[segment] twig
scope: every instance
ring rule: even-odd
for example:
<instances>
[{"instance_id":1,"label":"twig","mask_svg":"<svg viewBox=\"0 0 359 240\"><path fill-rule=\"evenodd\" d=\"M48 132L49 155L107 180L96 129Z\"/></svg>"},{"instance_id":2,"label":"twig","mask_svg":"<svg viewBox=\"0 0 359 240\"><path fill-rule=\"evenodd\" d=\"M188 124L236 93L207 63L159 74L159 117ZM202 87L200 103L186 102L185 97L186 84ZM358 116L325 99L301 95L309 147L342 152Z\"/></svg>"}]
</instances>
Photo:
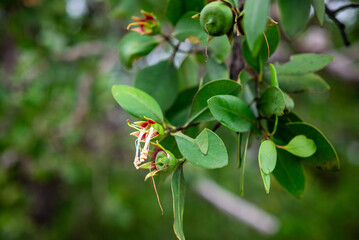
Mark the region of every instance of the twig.
<instances>
[{"instance_id":1,"label":"twig","mask_svg":"<svg viewBox=\"0 0 359 240\"><path fill-rule=\"evenodd\" d=\"M172 60L175 58L176 54L179 49L180 46L182 42L179 41L174 47L172 55L170 57L171 61Z\"/></svg>"},{"instance_id":2,"label":"twig","mask_svg":"<svg viewBox=\"0 0 359 240\"><path fill-rule=\"evenodd\" d=\"M352 4L348 4L340 7L335 10L333 10L333 13L336 15L341 11L345 10L349 8L357 8L359 7L359 3L350 3Z\"/></svg>"},{"instance_id":3,"label":"twig","mask_svg":"<svg viewBox=\"0 0 359 240\"><path fill-rule=\"evenodd\" d=\"M199 122L195 122L197 123L192 123L188 125L179 126L172 129L168 128L167 130L166 128L166 133L175 132L183 130L199 125Z\"/></svg>"},{"instance_id":4,"label":"twig","mask_svg":"<svg viewBox=\"0 0 359 240\"><path fill-rule=\"evenodd\" d=\"M341 35L344 42L345 46L350 46L350 42L345 31L345 25L337 19L336 14L338 12L338 8L337 10L330 10L326 4L325 9L325 11L329 18L333 20L333 21L338 27Z\"/></svg>"},{"instance_id":5,"label":"twig","mask_svg":"<svg viewBox=\"0 0 359 240\"><path fill-rule=\"evenodd\" d=\"M216 124L212 129L213 132L215 132L221 125L220 121L219 123L218 121Z\"/></svg>"}]
</instances>

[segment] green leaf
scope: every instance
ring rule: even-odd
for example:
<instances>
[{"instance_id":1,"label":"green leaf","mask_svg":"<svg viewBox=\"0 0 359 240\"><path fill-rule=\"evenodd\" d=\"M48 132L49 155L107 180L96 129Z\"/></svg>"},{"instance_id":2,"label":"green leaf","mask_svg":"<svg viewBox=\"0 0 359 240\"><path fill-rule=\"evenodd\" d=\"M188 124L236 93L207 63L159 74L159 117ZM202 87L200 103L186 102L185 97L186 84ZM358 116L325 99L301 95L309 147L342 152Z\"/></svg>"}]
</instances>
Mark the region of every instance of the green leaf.
<instances>
[{"instance_id":1,"label":"green leaf","mask_svg":"<svg viewBox=\"0 0 359 240\"><path fill-rule=\"evenodd\" d=\"M241 144L239 144L238 157L239 163L238 167L241 168L242 168L241 173L240 180L241 178L240 190L242 198L244 195L244 183L245 167L246 157L248 146L249 139L251 134L250 132L242 134L245 135L245 142L243 151L242 155L240 155L241 153ZM239 135L239 139L241 140L242 136L241 132ZM240 140L239 142L241 142Z\"/></svg>"},{"instance_id":2,"label":"green leaf","mask_svg":"<svg viewBox=\"0 0 359 240\"><path fill-rule=\"evenodd\" d=\"M197 92L198 88L197 87L193 87L182 91L179 93L174 103L170 109L165 113L166 117L171 123L172 124L176 126L184 125L186 122L189 115L191 105L194 97Z\"/></svg>"},{"instance_id":3,"label":"green leaf","mask_svg":"<svg viewBox=\"0 0 359 240\"><path fill-rule=\"evenodd\" d=\"M197 139L193 139L185 135L181 132L176 132L174 135L180 151L184 158L193 164L202 167L210 169L214 169L223 167L228 164L228 154L224 144L220 138L212 131L206 128L205 128L200 135L203 134L203 131L206 131L208 139L208 143L207 154L203 154L197 142L201 142L201 148L205 150L205 145L203 142L203 136L201 140Z\"/></svg>"},{"instance_id":4,"label":"green leaf","mask_svg":"<svg viewBox=\"0 0 359 240\"><path fill-rule=\"evenodd\" d=\"M320 25L323 25L325 14L325 0L311 0L313 6L316 14L317 19L318 18Z\"/></svg>"},{"instance_id":5,"label":"green leaf","mask_svg":"<svg viewBox=\"0 0 359 240\"><path fill-rule=\"evenodd\" d=\"M266 193L268 194L270 190L270 174L268 174L264 173L261 169L260 171L261 175L264 185Z\"/></svg>"},{"instance_id":6,"label":"green leaf","mask_svg":"<svg viewBox=\"0 0 359 240\"><path fill-rule=\"evenodd\" d=\"M305 187L305 177L304 170L299 158L293 155L292 155L285 151L277 148L277 160L276 167L273 172L274 177L275 177L279 184L295 197L300 198L304 195Z\"/></svg>"},{"instance_id":7,"label":"green leaf","mask_svg":"<svg viewBox=\"0 0 359 240\"><path fill-rule=\"evenodd\" d=\"M213 117L208 109L207 100L212 97L217 95L232 94L236 94L240 91L241 87L237 82L231 80L223 79L212 81L202 86L196 94L193 101L190 114L190 122L197 121L203 121L212 120Z\"/></svg>"},{"instance_id":8,"label":"green leaf","mask_svg":"<svg viewBox=\"0 0 359 240\"><path fill-rule=\"evenodd\" d=\"M298 75L278 75L278 82L281 89L286 92L291 93L299 93L311 91L312 92L323 92L327 91L331 88L330 87L320 76L313 73L308 73L310 74Z\"/></svg>"},{"instance_id":9,"label":"green leaf","mask_svg":"<svg viewBox=\"0 0 359 240\"><path fill-rule=\"evenodd\" d=\"M286 112L284 115L279 117L279 119L278 123L283 126L285 126L285 124L293 122L303 122L303 121L296 113L292 112Z\"/></svg>"},{"instance_id":10,"label":"green leaf","mask_svg":"<svg viewBox=\"0 0 359 240\"><path fill-rule=\"evenodd\" d=\"M336 152L332 145L326 138L318 129L313 126L306 123L294 122L296 123L289 123L285 126L293 133L299 135L297 134L302 134L314 141L317 147L315 154L307 158L302 159L302 162L308 163L309 165L314 166L321 169L328 170L339 170L340 166L338 157Z\"/></svg>"},{"instance_id":11,"label":"green leaf","mask_svg":"<svg viewBox=\"0 0 359 240\"><path fill-rule=\"evenodd\" d=\"M208 48L209 50L216 60L222 63L226 60L227 56L230 54L231 50L231 46L226 36L221 36L213 38L210 42L209 41Z\"/></svg>"},{"instance_id":12,"label":"green leaf","mask_svg":"<svg viewBox=\"0 0 359 240\"><path fill-rule=\"evenodd\" d=\"M174 136L170 135L168 135L163 139L161 139L160 143L164 148L165 149L173 153L175 157L175 158L179 159L183 157L182 156L181 153L180 153L176 142Z\"/></svg>"},{"instance_id":13,"label":"green leaf","mask_svg":"<svg viewBox=\"0 0 359 240\"><path fill-rule=\"evenodd\" d=\"M186 89L194 87L198 85L198 67L196 62L193 58L193 56L188 56L182 63L178 71L179 75L179 87L180 91Z\"/></svg>"},{"instance_id":14,"label":"green leaf","mask_svg":"<svg viewBox=\"0 0 359 240\"><path fill-rule=\"evenodd\" d=\"M278 46L280 41L280 33L279 28L277 24L273 24L273 25L267 27L265 33L268 43L270 55L271 55L274 53Z\"/></svg>"},{"instance_id":15,"label":"green leaf","mask_svg":"<svg viewBox=\"0 0 359 240\"><path fill-rule=\"evenodd\" d=\"M217 60L211 55L210 55L208 60L205 66L206 68L206 73L203 78L203 83L201 84L205 84L211 81L221 79L225 79L229 78L229 72L226 64Z\"/></svg>"},{"instance_id":16,"label":"green leaf","mask_svg":"<svg viewBox=\"0 0 359 240\"><path fill-rule=\"evenodd\" d=\"M283 92L285 99L285 109L289 111L292 111L294 108L294 101L287 93Z\"/></svg>"},{"instance_id":17,"label":"green leaf","mask_svg":"<svg viewBox=\"0 0 359 240\"><path fill-rule=\"evenodd\" d=\"M242 86L243 89L244 87L251 79L251 75L244 69L242 70L241 71L238 77L239 79L239 81Z\"/></svg>"},{"instance_id":18,"label":"green leaf","mask_svg":"<svg viewBox=\"0 0 359 240\"><path fill-rule=\"evenodd\" d=\"M112 87L112 94L115 99L124 110L130 114L138 118L143 119L146 117L152 119L158 123L163 123L163 114L161 109L158 103L151 96L144 92L138 89L128 86L120 85L116 85Z\"/></svg>"},{"instance_id":19,"label":"green leaf","mask_svg":"<svg viewBox=\"0 0 359 240\"><path fill-rule=\"evenodd\" d=\"M269 13L270 1L268 0L251 0L245 2L244 7L244 11L245 13L243 19L243 26L247 41L250 49L253 50L255 42L265 30Z\"/></svg>"},{"instance_id":20,"label":"green leaf","mask_svg":"<svg viewBox=\"0 0 359 240\"><path fill-rule=\"evenodd\" d=\"M306 136L302 135L298 135L292 139L288 144L284 146L284 150L288 151L289 152L294 155L304 158L312 156L315 152L316 152L317 148L313 140L312 139L308 139Z\"/></svg>"},{"instance_id":21,"label":"green leaf","mask_svg":"<svg viewBox=\"0 0 359 240\"><path fill-rule=\"evenodd\" d=\"M172 194L173 200L173 209L174 221L173 225L174 231L178 239L183 240L185 239L183 228L183 217L185 198L185 192L186 190L184 177L183 172L183 164L180 164L177 168L173 174L171 185Z\"/></svg>"},{"instance_id":22,"label":"green leaf","mask_svg":"<svg viewBox=\"0 0 359 240\"><path fill-rule=\"evenodd\" d=\"M247 105L239 98L234 96L228 95L218 95L213 97L208 100L208 105L211 112L215 119L225 126L236 132L246 132L250 130L255 122L255 118L253 114Z\"/></svg>"},{"instance_id":23,"label":"green leaf","mask_svg":"<svg viewBox=\"0 0 359 240\"><path fill-rule=\"evenodd\" d=\"M282 64L275 64L275 67L278 75L300 75L310 73L321 70L322 69L333 61L334 59L332 56L321 54L305 53L307 54L300 54L292 55L290 61L286 63Z\"/></svg>"},{"instance_id":24,"label":"green leaf","mask_svg":"<svg viewBox=\"0 0 359 240\"><path fill-rule=\"evenodd\" d=\"M135 87L140 89L151 95L154 99L158 101L163 111L169 109L174 102L178 93L178 74L177 70L171 61L166 60L161 62L160 62L155 65L147 67L143 69L138 72L135 78Z\"/></svg>"},{"instance_id":25,"label":"green leaf","mask_svg":"<svg viewBox=\"0 0 359 240\"><path fill-rule=\"evenodd\" d=\"M275 87L279 87L278 84L277 75L276 70L273 64L269 64L271 75L271 86Z\"/></svg>"},{"instance_id":26,"label":"green leaf","mask_svg":"<svg viewBox=\"0 0 359 240\"><path fill-rule=\"evenodd\" d=\"M179 20L186 12L191 11L200 12L201 10L205 5L205 0L168 0L167 6L166 9L166 15L170 22L174 25L176 25L176 24Z\"/></svg>"},{"instance_id":27,"label":"green leaf","mask_svg":"<svg viewBox=\"0 0 359 240\"><path fill-rule=\"evenodd\" d=\"M278 116L283 115L283 111L285 108L285 100L284 96L282 92L279 88L275 87L268 87L265 92L262 94L258 103L259 110L263 116L268 117L272 116L273 114L278 115Z\"/></svg>"},{"instance_id":28,"label":"green leaf","mask_svg":"<svg viewBox=\"0 0 359 240\"><path fill-rule=\"evenodd\" d=\"M258 156L259 166L261 171L266 174L270 174L275 168L277 159L277 153L275 144L270 140L264 140L266 141L262 141L262 142L259 149Z\"/></svg>"},{"instance_id":29,"label":"green leaf","mask_svg":"<svg viewBox=\"0 0 359 240\"><path fill-rule=\"evenodd\" d=\"M193 37L197 39L204 45L206 45L207 39L207 34L203 31L199 21L198 19L194 19L191 17L197 13L195 12L188 12L182 16L176 25L175 31L173 32L173 36L179 40L184 42L188 37L193 38Z\"/></svg>"},{"instance_id":30,"label":"green leaf","mask_svg":"<svg viewBox=\"0 0 359 240\"><path fill-rule=\"evenodd\" d=\"M284 0L278 0L278 4L280 13L280 21L282 28L288 37L293 38L304 29L306 25L309 18L310 8L311 4L311 0L290 0L292 1Z\"/></svg>"},{"instance_id":31,"label":"green leaf","mask_svg":"<svg viewBox=\"0 0 359 240\"><path fill-rule=\"evenodd\" d=\"M133 61L148 54L158 45L159 41L159 40L147 35L142 35L136 32L132 32L127 34L123 37L119 43L119 56L122 63L129 68L133 67L132 66Z\"/></svg>"},{"instance_id":32,"label":"green leaf","mask_svg":"<svg viewBox=\"0 0 359 240\"><path fill-rule=\"evenodd\" d=\"M262 44L258 47L257 53L259 50L259 52L256 56L249 48L247 40L245 39L242 44L242 50L243 56L246 61L255 71L259 73L263 71L264 67L265 64L268 58L268 52L269 52L266 44L263 44L264 39L264 35L261 43L260 41L256 41L256 46L257 44Z\"/></svg>"},{"instance_id":33,"label":"green leaf","mask_svg":"<svg viewBox=\"0 0 359 240\"><path fill-rule=\"evenodd\" d=\"M207 155L208 151L208 133L207 131L203 131L196 137L195 141L199 148L202 154Z\"/></svg>"}]
</instances>

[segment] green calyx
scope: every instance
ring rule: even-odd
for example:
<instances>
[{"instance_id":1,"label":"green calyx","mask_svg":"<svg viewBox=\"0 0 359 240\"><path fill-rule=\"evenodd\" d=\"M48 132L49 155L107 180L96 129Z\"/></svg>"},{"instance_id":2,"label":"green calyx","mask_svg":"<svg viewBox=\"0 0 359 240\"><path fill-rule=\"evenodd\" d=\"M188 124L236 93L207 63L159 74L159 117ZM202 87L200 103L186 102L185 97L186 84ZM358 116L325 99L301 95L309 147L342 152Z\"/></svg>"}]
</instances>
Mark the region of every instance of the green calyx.
<instances>
[{"instance_id":1,"label":"green calyx","mask_svg":"<svg viewBox=\"0 0 359 240\"><path fill-rule=\"evenodd\" d=\"M214 36L220 36L226 34L231 30L233 26L234 18L232 10L229 6L224 3L220 1L215 1L206 5L202 10L200 14L200 23L202 27L209 35Z\"/></svg>"}]
</instances>

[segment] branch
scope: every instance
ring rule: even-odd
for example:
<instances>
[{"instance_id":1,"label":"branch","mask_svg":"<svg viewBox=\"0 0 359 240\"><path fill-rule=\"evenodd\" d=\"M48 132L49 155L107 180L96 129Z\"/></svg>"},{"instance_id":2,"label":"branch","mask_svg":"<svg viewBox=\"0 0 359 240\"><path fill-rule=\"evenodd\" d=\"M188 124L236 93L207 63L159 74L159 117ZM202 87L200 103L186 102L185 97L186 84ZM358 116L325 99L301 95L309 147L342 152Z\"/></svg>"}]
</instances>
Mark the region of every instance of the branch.
<instances>
[{"instance_id":1,"label":"branch","mask_svg":"<svg viewBox=\"0 0 359 240\"><path fill-rule=\"evenodd\" d=\"M220 121L219 123L218 121L216 124L212 129L213 132L215 132L221 125Z\"/></svg>"},{"instance_id":2,"label":"branch","mask_svg":"<svg viewBox=\"0 0 359 240\"><path fill-rule=\"evenodd\" d=\"M196 193L201 196L210 203L222 211L230 215L239 220L251 227L260 233L267 235L275 235L280 229L281 224L279 220L276 216L272 215L251 203L244 200L240 198L231 192L225 189L216 183L210 180L206 179L200 179L194 186Z\"/></svg>"},{"instance_id":3,"label":"branch","mask_svg":"<svg viewBox=\"0 0 359 240\"><path fill-rule=\"evenodd\" d=\"M326 4L325 9L325 11L329 18L333 20L333 21L338 27L341 35L344 42L345 46L350 46L350 42L345 31L345 25L337 19L336 14L340 8L336 10L330 10ZM342 9L344 7L343 5Z\"/></svg>"},{"instance_id":4,"label":"branch","mask_svg":"<svg viewBox=\"0 0 359 240\"><path fill-rule=\"evenodd\" d=\"M333 10L334 14L336 15L341 11L345 10L349 8L357 8L359 7L359 3L350 3L352 4L348 4L340 7L335 10Z\"/></svg>"},{"instance_id":5,"label":"branch","mask_svg":"<svg viewBox=\"0 0 359 240\"><path fill-rule=\"evenodd\" d=\"M241 45L241 41L239 37L237 37L234 39L234 43L232 49L232 57L230 67L230 79L237 81L239 73L244 67L244 61L242 58Z\"/></svg>"}]
</instances>

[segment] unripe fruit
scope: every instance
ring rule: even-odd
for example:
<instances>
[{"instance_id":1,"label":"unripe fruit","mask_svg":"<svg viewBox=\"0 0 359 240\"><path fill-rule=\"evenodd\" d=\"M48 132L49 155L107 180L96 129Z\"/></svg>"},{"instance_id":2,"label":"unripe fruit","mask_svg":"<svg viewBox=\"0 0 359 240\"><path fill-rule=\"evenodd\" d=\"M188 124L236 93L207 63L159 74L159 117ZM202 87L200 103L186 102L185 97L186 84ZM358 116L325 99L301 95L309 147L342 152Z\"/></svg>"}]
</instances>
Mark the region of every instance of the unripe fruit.
<instances>
[{"instance_id":1,"label":"unripe fruit","mask_svg":"<svg viewBox=\"0 0 359 240\"><path fill-rule=\"evenodd\" d=\"M200 14L200 23L202 27L209 35L214 36L220 36L229 32L233 26L233 14L231 8L224 3L219 1L215 1L206 5L202 10Z\"/></svg>"}]
</instances>

